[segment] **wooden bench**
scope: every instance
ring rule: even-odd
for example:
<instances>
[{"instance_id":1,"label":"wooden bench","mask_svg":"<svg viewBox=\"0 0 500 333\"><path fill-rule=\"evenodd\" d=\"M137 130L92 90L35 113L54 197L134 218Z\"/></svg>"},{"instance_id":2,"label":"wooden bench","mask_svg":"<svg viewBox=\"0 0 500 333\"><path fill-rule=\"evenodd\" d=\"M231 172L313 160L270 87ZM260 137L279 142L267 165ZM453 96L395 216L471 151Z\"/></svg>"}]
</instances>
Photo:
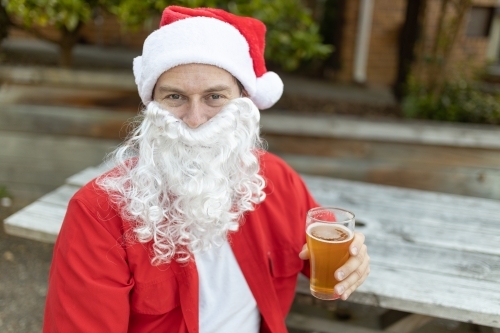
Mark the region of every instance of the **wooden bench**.
<instances>
[{"instance_id":1,"label":"wooden bench","mask_svg":"<svg viewBox=\"0 0 500 333\"><path fill-rule=\"evenodd\" d=\"M329 178L303 175L304 180L315 198L323 205L333 205L352 210L356 215L358 229L364 233L371 258L371 275L366 281L350 298L352 302L414 313L385 330L389 332L410 332L436 317L500 328L500 210L500 202L494 200L443 194ZM69 178L64 185L6 219L4 225L6 232L13 235L48 242L54 242L60 228L69 199L81 186L108 169L102 166L87 169ZM322 319L314 318L292 313L286 321L291 327L312 329L322 332L347 332L367 333L376 331ZM309 294L308 281L299 278L297 293Z\"/></svg>"}]
</instances>

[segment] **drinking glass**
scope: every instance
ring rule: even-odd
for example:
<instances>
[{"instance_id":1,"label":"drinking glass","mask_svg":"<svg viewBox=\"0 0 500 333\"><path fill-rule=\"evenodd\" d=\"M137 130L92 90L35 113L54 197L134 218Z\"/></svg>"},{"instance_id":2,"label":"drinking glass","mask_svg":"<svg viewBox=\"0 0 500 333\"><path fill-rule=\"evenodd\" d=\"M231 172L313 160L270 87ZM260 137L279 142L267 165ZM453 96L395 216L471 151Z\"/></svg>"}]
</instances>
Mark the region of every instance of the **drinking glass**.
<instances>
[{"instance_id":1,"label":"drinking glass","mask_svg":"<svg viewBox=\"0 0 500 333\"><path fill-rule=\"evenodd\" d=\"M332 207L319 207L307 211L306 230L307 243L310 255L310 286L311 294L317 298L325 300L334 300L341 297L334 292L334 287L339 281L335 280L334 272L343 265L349 259L349 247L353 240L354 235L355 215L351 212L344 209Z\"/></svg>"}]
</instances>

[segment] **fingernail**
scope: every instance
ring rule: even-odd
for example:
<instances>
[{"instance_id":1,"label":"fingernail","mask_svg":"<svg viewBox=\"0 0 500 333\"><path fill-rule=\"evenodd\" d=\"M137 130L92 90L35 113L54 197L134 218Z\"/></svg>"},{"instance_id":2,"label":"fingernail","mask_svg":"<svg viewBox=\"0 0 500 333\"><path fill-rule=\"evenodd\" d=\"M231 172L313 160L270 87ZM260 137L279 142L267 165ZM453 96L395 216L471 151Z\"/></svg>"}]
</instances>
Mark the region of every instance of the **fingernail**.
<instances>
[{"instance_id":1,"label":"fingernail","mask_svg":"<svg viewBox=\"0 0 500 333\"><path fill-rule=\"evenodd\" d=\"M357 247L352 247L351 250L352 255L357 255L358 254L358 250Z\"/></svg>"},{"instance_id":2,"label":"fingernail","mask_svg":"<svg viewBox=\"0 0 500 333\"><path fill-rule=\"evenodd\" d=\"M336 292L338 295L342 295L343 294L345 290L343 286L341 285L337 287L336 288Z\"/></svg>"},{"instance_id":3,"label":"fingernail","mask_svg":"<svg viewBox=\"0 0 500 333\"><path fill-rule=\"evenodd\" d=\"M342 271L339 271L337 274L337 280L340 281L344 279L345 275Z\"/></svg>"}]
</instances>

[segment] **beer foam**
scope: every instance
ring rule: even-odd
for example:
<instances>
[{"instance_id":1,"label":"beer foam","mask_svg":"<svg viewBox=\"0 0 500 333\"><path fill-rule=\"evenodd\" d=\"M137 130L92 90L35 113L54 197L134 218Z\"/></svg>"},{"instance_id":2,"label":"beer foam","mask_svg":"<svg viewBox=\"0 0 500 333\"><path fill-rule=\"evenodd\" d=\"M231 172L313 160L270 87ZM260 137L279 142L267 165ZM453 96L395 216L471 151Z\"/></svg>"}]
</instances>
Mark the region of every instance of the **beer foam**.
<instances>
[{"instance_id":1,"label":"beer foam","mask_svg":"<svg viewBox=\"0 0 500 333\"><path fill-rule=\"evenodd\" d=\"M331 224L317 223L313 223L309 225L306 231L309 236L321 242L338 243L346 242L352 239L353 235L352 231L346 227L342 225Z\"/></svg>"}]
</instances>

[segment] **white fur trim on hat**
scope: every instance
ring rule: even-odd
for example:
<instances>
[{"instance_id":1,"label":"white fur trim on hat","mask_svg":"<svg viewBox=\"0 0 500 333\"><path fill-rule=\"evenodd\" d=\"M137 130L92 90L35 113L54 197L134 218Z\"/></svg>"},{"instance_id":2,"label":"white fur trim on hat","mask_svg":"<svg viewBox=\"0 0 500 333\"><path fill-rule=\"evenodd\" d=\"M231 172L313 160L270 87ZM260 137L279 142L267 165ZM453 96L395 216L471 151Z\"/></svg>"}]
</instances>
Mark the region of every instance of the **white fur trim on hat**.
<instances>
[{"instance_id":1,"label":"white fur trim on hat","mask_svg":"<svg viewBox=\"0 0 500 333\"><path fill-rule=\"evenodd\" d=\"M140 97L145 105L151 101L154 87L161 74L173 67L184 64L196 63L213 65L225 69L239 80L250 95L254 95L256 88L256 79L247 41L236 28L225 22L213 18L203 17L194 17L180 20L165 26L151 33L144 42L142 58L134 68L134 74L139 75L136 79Z\"/></svg>"},{"instance_id":2,"label":"white fur trim on hat","mask_svg":"<svg viewBox=\"0 0 500 333\"><path fill-rule=\"evenodd\" d=\"M250 97L259 109L266 109L272 106L279 100L282 95L283 91L283 83L280 77L275 73L269 71L257 79L256 86L256 93Z\"/></svg>"},{"instance_id":3,"label":"white fur trim on hat","mask_svg":"<svg viewBox=\"0 0 500 333\"><path fill-rule=\"evenodd\" d=\"M152 100L154 87L159 77L166 71L178 65L194 63L214 65L227 71L240 81L251 99L259 109L264 109L273 105L280 97L283 90L283 83L276 73L268 72L259 78L256 78L247 40L235 27L230 24L214 18L204 17L191 17L174 22L164 26L150 34L144 43L142 56L136 57L133 63L133 71L141 100L146 105Z\"/></svg>"}]
</instances>

